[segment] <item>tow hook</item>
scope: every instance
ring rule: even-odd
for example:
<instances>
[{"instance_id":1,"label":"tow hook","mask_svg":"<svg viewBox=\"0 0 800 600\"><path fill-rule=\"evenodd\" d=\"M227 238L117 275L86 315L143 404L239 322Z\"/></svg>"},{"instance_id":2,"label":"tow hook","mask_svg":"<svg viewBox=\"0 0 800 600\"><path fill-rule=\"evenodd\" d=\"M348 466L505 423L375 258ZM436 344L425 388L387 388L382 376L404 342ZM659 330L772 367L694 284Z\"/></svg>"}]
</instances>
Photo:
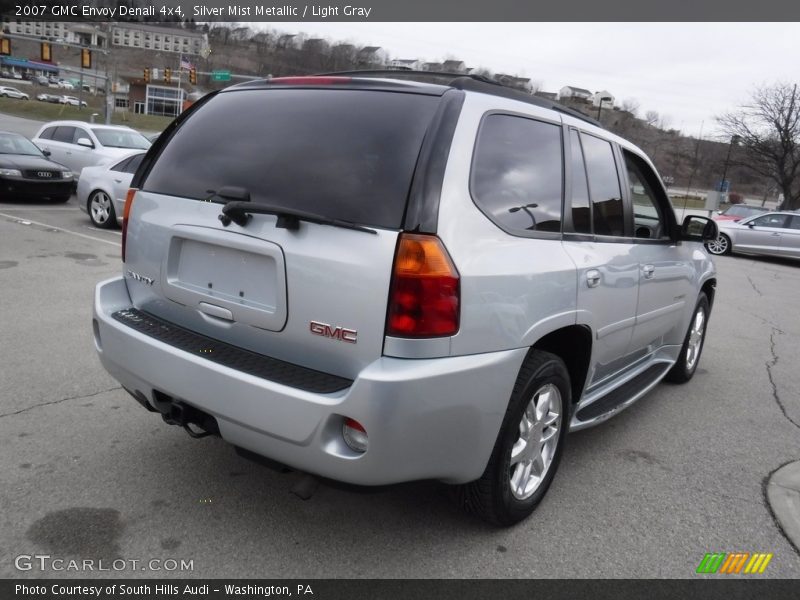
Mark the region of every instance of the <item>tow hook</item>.
<instances>
[{"instance_id":1,"label":"tow hook","mask_svg":"<svg viewBox=\"0 0 800 600\"><path fill-rule=\"evenodd\" d=\"M180 426L186 431L189 436L196 439L203 438L212 435L219 435L219 430L215 418L191 406L179 401L173 401L169 406L167 412L162 412L162 418L167 424ZM198 431L189 426L194 425L201 429Z\"/></svg>"}]
</instances>

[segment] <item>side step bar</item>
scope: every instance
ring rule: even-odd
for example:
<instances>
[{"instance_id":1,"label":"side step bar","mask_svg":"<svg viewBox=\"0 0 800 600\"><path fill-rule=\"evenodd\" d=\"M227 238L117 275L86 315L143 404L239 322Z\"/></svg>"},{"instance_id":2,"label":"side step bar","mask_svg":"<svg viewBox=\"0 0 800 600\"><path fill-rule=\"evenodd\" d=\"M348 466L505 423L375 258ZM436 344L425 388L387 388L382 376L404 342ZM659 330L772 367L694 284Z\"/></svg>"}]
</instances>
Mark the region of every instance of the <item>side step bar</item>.
<instances>
[{"instance_id":1,"label":"side step bar","mask_svg":"<svg viewBox=\"0 0 800 600\"><path fill-rule=\"evenodd\" d=\"M605 420L636 401L656 385L671 367L671 363L658 362L650 366L642 372L600 398L578 410L571 423L571 430L576 430L591 426Z\"/></svg>"}]
</instances>

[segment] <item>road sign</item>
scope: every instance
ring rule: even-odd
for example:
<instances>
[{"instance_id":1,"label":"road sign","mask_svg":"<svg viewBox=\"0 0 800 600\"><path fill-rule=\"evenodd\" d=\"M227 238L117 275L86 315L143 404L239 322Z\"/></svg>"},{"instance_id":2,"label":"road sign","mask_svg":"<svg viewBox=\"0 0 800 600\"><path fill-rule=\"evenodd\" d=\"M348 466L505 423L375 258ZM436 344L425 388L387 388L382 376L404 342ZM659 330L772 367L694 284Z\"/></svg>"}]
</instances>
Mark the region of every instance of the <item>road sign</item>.
<instances>
[{"instance_id":1,"label":"road sign","mask_svg":"<svg viewBox=\"0 0 800 600\"><path fill-rule=\"evenodd\" d=\"M213 81L229 81L231 78L231 72L228 70L214 70L211 75Z\"/></svg>"}]
</instances>

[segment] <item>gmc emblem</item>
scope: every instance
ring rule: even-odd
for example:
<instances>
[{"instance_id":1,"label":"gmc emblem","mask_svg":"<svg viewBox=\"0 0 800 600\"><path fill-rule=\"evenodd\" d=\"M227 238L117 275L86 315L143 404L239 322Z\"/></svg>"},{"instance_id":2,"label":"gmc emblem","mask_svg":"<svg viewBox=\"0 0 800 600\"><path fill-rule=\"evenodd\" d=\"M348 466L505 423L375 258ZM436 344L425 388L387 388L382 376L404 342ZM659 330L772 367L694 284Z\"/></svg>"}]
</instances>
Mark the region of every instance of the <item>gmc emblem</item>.
<instances>
[{"instance_id":1,"label":"gmc emblem","mask_svg":"<svg viewBox=\"0 0 800 600\"><path fill-rule=\"evenodd\" d=\"M340 327L332 327L331 325L314 321L310 321L310 329L311 333L317 335L353 344L357 343L357 331Z\"/></svg>"}]
</instances>

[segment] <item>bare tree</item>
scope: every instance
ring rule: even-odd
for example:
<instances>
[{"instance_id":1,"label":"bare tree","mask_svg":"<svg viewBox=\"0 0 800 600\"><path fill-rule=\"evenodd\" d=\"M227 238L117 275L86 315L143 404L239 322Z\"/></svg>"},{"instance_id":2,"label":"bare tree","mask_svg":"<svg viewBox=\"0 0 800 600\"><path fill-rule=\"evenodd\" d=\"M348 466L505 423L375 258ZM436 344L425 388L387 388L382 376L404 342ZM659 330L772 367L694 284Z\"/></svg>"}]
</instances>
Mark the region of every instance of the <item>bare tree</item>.
<instances>
[{"instance_id":1,"label":"bare tree","mask_svg":"<svg viewBox=\"0 0 800 600\"><path fill-rule=\"evenodd\" d=\"M634 98L628 98L623 101L621 106L622 110L630 113L635 117L640 107L639 101Z\"/></svg>"},{"instance_id":2,"label":"bare tree","mask_svg":"<svg viewBox=\"0 0 800 600\"><path fill-rule=\"evenodd\" d=\"M800 207L800 98L796 84L779 83L774 85L756 89L752 94L750 103L742 106L738 111L725 114L716 119L728 139L738 141L743 148L745 159L733 157L732 161L776 182L784 197L783 209L795 209Z\"/></svg>"},{"instance_id":3,"label":"bare tree","mask_svg":"<svg viewBox=\"0 0 800 600\"><path fill-rule=\"evenodd\" d=\"M655 127L659 121L660 116L658 112L654 110L648 110L645 114L645 120L648 125Z\"/></svg>"}]
</instances>

